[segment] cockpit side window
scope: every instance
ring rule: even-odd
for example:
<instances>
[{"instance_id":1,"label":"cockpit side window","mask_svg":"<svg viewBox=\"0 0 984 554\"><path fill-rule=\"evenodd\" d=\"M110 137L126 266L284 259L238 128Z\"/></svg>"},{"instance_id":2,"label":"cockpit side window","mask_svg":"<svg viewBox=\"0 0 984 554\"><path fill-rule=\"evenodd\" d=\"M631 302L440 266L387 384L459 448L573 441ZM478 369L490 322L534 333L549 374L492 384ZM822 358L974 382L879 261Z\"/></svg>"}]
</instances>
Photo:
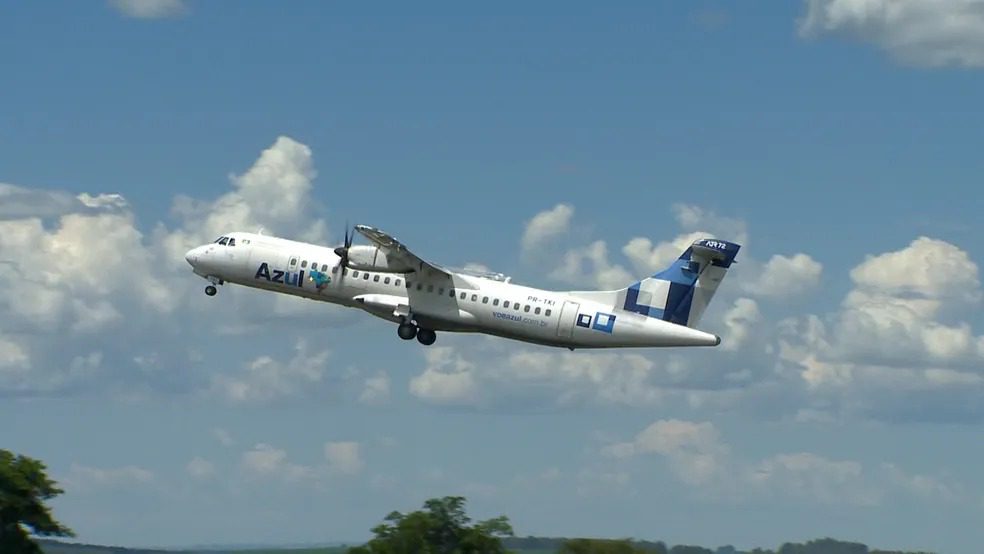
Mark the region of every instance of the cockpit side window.
<instances>
[{"instance_id":1,"label":"cockpit side window","mask_svg":"<svg viewBox=\"0 0 984 554\"><path fill-rule=\"evenodd\" d=\"M223 245L227 245L229 239L226 237L222 237L218 242L218 244Z\"/></svg>"},{"instance_id":2,"label":"cockpit side window","mask_svg":"<svg viewBox=\"0 0 984 554\"><path fill-rule=\"evenodd\" d=\"M228 246L235 246L235 238L230 238L228 242Z\"/></svg>"}]
</instances>

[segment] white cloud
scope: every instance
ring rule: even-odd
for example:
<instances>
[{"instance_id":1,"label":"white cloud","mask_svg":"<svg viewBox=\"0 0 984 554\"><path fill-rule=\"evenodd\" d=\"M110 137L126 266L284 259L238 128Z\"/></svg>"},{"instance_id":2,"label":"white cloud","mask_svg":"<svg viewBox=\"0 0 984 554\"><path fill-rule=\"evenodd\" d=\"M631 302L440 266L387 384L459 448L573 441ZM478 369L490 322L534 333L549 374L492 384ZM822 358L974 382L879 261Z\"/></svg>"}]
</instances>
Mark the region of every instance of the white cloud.
<instances>
[{"instance_id":1,"label":"white cloud","mask_svg":"<svg viewBox=\"0 0 984 554\"><path fill-rule=\"evenodd\" d=\"M316 386L323 381L327 368L327 362L330 355L330 351L309 352L305 341L301 339L296 342L294 355L290 360L280 361L268 356L261 356L248 363L239 374L219 374L214 377L212 387L213 393L233 402L269 402L315 392Z\"/></svg>"},{"instance_id":2,"label":"white cloud","mask_svg":"<svg viewBox=\"0 0 984 554\"><path fill-rule=\"evenodd\" d=\"M473 364L467 362L450 347L434 347L427 349L424 353L426 365L423 373L411 379L409 387L411 394L426 401L437 404L469 404L477 402L479 398L477 386L472 372Z\"/></svg>"},{"instance_id":3,"label":"white cloud","mask_svg":"<svg viewBox=\"0 0 984 554\"><path fill-rule=\"evenodd\" d=\"M620 265L609 262L606 242L598 240L581 249L570 249L565 253L561 265L549 274L552 279L573 284L589 284L604 290L624 288L637 280Z\"/></svg>"},{"instance_id":4,"label":"white cloud","mask_svg":"<svg viewBox=\"0 0 984 554\"><path fill-rule=\"evenodd\" d=\"M195 456L186 466L186 472L192 477L196 479L206 479L212 477L215 472L214 464L200 457Z\"/></svg>"},{"instance_id":5,"label":"white cloud","mask_svg":"<svg viewBox=\"0 0 984 554\"><path fill-rule=\"evenodd\" d=\"M389 399L390 395L390 380L387 374L383 372L379 372L375 376L367 378L364 383L364 387L359 397L359 401L365 404L374 405L386 403Z\"/></svg>"},{"instance_id":6,"label":"white cloud","mask_svg":"<svg viewBox=\"0 0 984 554\"><path fill-rule=\"evenodd\" d=\"M812 453L800 452L796 453L779 454L758 463L752 468L750 476L751 484L761 488L763 492L775 495L800 497L826 504L878 505L881 500L881 494L872 485L865 481L862 463L855 461L834 461Z\"/></svg>"},{"instance_id":7,"label":"white cloud","mask_svg":"<svg viewBox=\"0 0 984 554\"><path fill-rule=\"evenodd\" d=\"M329 442L324 445L324 456L328 463L329 471L350 475L360 473L364 465L360 452L360 445L358 442L346 441L344 442Z\"/></svg>"},{"instance_id":8,"label":"white cloud","mask_svg":"<svg viewBox=\"0 0 984 554\"><path fill-rule=\"evenodd\" d=\"M838 34L875 44L902 62L920 66L935 66L958 65L972 67L984 67L984 1L975 0L806 0L806 14L799 21L799 30L802 36L819 36L825 34Z\"/></svg>"},{"instance_id":9,"label":"white cloud","mask_svg":"<svg viewBox=\"0 0 984 554\"><path fill-rule=\"evenodd\" d=\"M155 19L179 16L184 14L187 10L183 0L109 0L109 4L125 16L142 19Z\"/></svg>"},{"instance_id":10,"label":"white cloud","mask_svg":"<svg viewBox=\"0 0 984 554\"><path fill-rule=\"evenodd\" d=\"M796 498L815 503L869 506L882 504L889 495L906 495L945 501L958 500L959 485L941 477L909 474L893 464L883 464L869 468L855 460L833 460L811 452L778 453L757 461L743 460L732 454L731 448L722 440L718 430L712 423L675 420L658 420L639 433L633 441L609 444L601 449L602 456L622 463L632 457L654 454L666 459L673 474L682 482L710 496L737 498L754 496Z\"/></svg>"},{"instance_id":11,"label":"white cloud","mask_svg":"<svg viewBox=\"0 0 984 554\"><path fill-rule=\"evenodd\" d=\"M222 446L227 447L234 445L235 441L230 433L224 429L216 427L212 429L212 434L216 439Z\"/></svg>"},{"instance_id":12,"label":"white cloud","mask_svg":"<svg viewBox=\"0 0 984 554\"><path fill-rule=\"evenodd\" d=\"M761 269L760 273L756 279L744 284L743 288L749 293L758 296L770 298L784 298L796 296L815 288L819 285L823 266L806 254L799 253L789 257L775 254Z\"/></svg>"},{"instance_id":13,"label":"white cloud","mask_svg":"<svg viewBox=\"0 0 984 554\"><path fill-rule=\"evenodd\" d=\"M754 300L746 298L738 298L732 307L724 314L724 323L728 330L728 334L722 341L722 349L727 350L737 350L741 348L750 335L758 325L761 318L761 314L757 304Z\"/></svg>"},{"instance_id":14,"label":"white cloud","mask_svg":"<svg viewBox=\"0 0 984 554\"><path fill-rule=\"evenodd\" d=\"M316 173L310 148L288 137L280 136L270 147L263 151L251 168L243 175L229 177L234 189L213 201L202 201L184 197L176 198L172 211L183 222L180 229L166 234L162 239L169 261L182 269L186 266L182 255L190 248L211 241L217 236L235 230L256 231L262 227L268 232L290 238L318 243L326 243L327 224L313 212L314 200L310 197Z\"/></svg>"},{"instance_id":15,"label":"white cloud","mask_svg":"<svg viewBox=\"0 0 984 554\"><path fill-rule=\"evenodd\" d=\"M639 455L653 453L666 457L676 475L684 482L694 485L705 484L716 478L721 472L728 456L728 448L720 442L720 436L713 424L705 422L701 423L676 420L658 420L638 434L632 442L611 444L602 450L605 455L617 458L624 458Z\"/></svg>"},{"instance_id":16,"label":"white cloud","mask_svg":"<svg viewBox=\"0 0 984 554\"><path fill-rule=\"evenodd\" d=\"M919 237L904 249L868 257L865 262L851 270L851 278L861 290L880 292L891 295L917 294L928 298L943 299L950 298L965 301L975 301L981 298L977 266L964 251L947 242L926 237Z\"/></svg>"},{"instance_id":17,"label":"white cloud","mask_svg":"<svg viewBox=\"0 0 984 554\"><path fill-rule=\"evenodd\" d=\"M315 468L290 462L285 451L264 443L259 443L242 455L241 466L246 474L255 477L279 479L289 482L293 482L315 478L317 474Z\"/></svg>"},{"instance_id":18,"label":"white cloud","mask_svg":"<svg viewBox=\"0 0 984 554\"><path fill-rule=\"evenodd\" d=\"M99 468L72 463L68 476L62 480L67 490L82 492L103 488L129 487L151 483L155 480L155 474L150 470L137 466L132 465L116 468Z\"/></svg>"},{"instance_id":19,"label":"white cloud","mask_svg":"<svg viewBox=\"0 0 984 554\"><path fill-rule=\"evenodd\" d=\"M552 209L539 212L527 222L521 241L521 247L524 255L535 255L540 247L551 240L563 235L569 231L570 222L574 213L574 208L567 204L558 204Z\"/></svg>"}]
</instances>

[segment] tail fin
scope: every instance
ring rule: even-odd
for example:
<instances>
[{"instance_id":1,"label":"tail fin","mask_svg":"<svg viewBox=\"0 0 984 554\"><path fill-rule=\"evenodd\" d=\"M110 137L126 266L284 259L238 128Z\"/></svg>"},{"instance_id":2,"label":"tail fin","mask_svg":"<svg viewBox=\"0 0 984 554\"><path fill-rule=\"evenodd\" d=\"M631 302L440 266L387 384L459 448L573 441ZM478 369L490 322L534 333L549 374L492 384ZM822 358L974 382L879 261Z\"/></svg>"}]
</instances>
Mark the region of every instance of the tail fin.
<instances>
[{"instance_id":1,"label":"tail fin","mask_svg":"<svg viewBox=\"0 0 984 554\"><path fill-rule=\"evenodd\" d=\"M619 292L618 305L625 310L691 327L695 327L740 249L740 245L714 239L702 239L695 242L668 268Z\"/></svg>"}]
</instances>

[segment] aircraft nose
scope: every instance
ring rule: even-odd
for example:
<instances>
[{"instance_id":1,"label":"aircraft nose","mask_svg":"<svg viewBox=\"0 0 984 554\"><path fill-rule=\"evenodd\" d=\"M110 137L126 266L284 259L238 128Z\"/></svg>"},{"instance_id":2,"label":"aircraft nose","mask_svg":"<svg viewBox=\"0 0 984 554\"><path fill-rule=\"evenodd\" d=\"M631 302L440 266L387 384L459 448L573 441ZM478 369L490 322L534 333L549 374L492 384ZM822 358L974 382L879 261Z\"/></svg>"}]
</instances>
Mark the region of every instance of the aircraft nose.
<instances>
[{"instance_id":1,"label":"aircraft nose","mask_svg":"<svg viewBox=\"0 0 984 554\"><path fill-rule=\"evenodd\" d=\"M199 257L200 247L196 247L188 251L185 255L185 259L190 265L194 266L197 261Z\"/></svg>"}]
</instances>

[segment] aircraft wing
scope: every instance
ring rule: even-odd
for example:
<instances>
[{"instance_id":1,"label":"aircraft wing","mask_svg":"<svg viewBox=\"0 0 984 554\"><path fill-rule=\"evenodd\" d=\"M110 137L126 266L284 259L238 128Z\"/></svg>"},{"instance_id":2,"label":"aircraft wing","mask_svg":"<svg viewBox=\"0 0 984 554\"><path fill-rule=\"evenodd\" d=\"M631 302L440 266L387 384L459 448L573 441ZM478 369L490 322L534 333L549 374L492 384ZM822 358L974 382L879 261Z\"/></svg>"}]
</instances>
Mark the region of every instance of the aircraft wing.
<instances>
[{"instance_id":1,"label":"aircraft wing","mask_svg":"<svg viewBox=\"0 0 984 554\"><path fill-rule=\"evenodd\" d=\"M415 272L423 278L451 279L451 272L439 266L427 262L409 250L406 246L390 235L376 228L365 225L356 225L355 229L385 253L387 259L393 260L413 268Z\"/></svg>"}]
</instances>

